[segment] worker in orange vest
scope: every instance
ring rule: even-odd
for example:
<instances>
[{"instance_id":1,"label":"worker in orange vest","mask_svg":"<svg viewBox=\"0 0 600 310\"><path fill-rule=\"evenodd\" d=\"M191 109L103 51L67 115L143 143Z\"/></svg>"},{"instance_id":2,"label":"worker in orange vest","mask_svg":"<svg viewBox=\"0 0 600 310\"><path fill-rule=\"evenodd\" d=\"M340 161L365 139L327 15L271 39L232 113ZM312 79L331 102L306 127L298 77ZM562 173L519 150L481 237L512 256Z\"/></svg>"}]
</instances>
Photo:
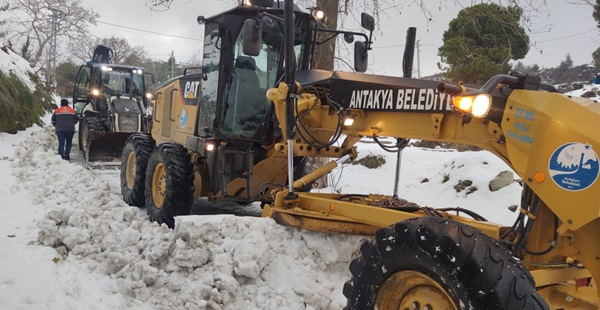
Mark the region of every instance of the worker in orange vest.
<instances>
[{"instance_id":1,"label":"worker in orange vest","mask_svg":"<svg viewBox=\"0 0 600 310\"><path fill-rule=\"evenodd\" d=\"M79 117L71 107L66 99L62 99L60 107L54 111L51 120L52 125L55 126L55 130L58 140L58 154L65 160L70 160L70 152L72 145L72 141L75 130L75 124L79 121Z\"/></svg>"}]
</instances>

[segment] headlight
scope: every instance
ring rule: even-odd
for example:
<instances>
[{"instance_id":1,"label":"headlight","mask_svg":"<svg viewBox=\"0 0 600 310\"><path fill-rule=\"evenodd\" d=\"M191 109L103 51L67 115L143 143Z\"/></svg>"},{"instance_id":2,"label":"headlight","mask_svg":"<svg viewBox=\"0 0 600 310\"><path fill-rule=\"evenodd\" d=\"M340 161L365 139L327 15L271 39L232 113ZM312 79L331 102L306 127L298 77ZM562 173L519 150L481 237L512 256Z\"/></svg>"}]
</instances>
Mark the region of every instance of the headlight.
<instances>
[{"instance_id":1,"label":"headlight","mask_svg":"<svg viewBox=\"0 0 600 310\"><path fill-rule=\"evenodd\" d=\"M324 11L323 11L318 8L317 7L313 13L314 17L318 20L323 20L325 16L325 15Z\"/></svg>"},{"instance_id":2,"label":"headlight","mask_svg":"<svg viewBox=\"0 0 600 310\"><path fill-rule=\"evenodd\" d=\"M93 96L98 96L100 93L101 92L97 89L93 89L92 88L91 93Z\"/></svg>"},{"instance_id":3,"label":"headlight","mask_svg":"<svg viewBox=\"0 0 600 310\"><path fill-rule=\"evenodd\" d=\"M455 108L462 112L474 116L472 117L481 118L485 117L488 113L491 107L491 97L487 94L476 94L478 95L460 96L455 96L453 100L453 104Z\"/></svg>"},{"instance_id":4,"label":"headlight","mask_svg":"<svg viewBox=\"0 0 600 310\"><path fill-rule=\"evenodd\" d=\"M153 97L152 93L146 93L146 95L145 95L147 99L152 99Z\"/></svg>"}]
</instances>

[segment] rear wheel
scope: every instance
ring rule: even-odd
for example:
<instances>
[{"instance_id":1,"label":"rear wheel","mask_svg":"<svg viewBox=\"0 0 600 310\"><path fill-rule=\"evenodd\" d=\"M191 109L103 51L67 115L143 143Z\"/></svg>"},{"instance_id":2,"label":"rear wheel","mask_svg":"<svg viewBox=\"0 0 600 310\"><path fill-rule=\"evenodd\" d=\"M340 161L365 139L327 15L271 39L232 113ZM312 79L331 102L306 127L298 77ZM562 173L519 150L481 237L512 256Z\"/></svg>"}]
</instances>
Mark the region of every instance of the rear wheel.
<instances>
[{"instance_id":1,"label":"rear wheel","mask_svg":"<svg viewBox=\"0 0 600 310\"><path fill-rule=\"evenodd\" d=\"M146 171L145 184L145 204L151 221L156 221L161 224L163 223L172 228L174 227L174 217L181 215L189 215L193 201L194 184L193 166L189 155L184 147L177 145L170 145L169 144L156 146L150 155Z\"/></svg>"},{"instance_id":2,"label":"rear wheel","mask_svg":"<svg viewBox=\"0 0 600 310\"><path fill-rule=\"evenodd\" d=\"M500 246L497 241L475 229L466 225L442 218L424 217L404 221L378 231L375 240L363 243L360 250L360 256L351 263L350 268L353 278L345 284L343 291L348 303L345 309L484 309L549 309L536 291L532 276L509 252L506 248Z\"/></svg>"},{"instance_id":3,"label":"rear wheel","mask_svg":"<svg viewBox=\"0 0 600 310\"><path fill-rule=\"evenodd\" d=\"M121 171L120 175L121 181L121 190L124 202L132 206L137 206L141 207L145 206L145 180L148 161L153 148L156 142L147 134L134 134L127 139L124 146L121 161Z\"/></svg>"}]
</instances>

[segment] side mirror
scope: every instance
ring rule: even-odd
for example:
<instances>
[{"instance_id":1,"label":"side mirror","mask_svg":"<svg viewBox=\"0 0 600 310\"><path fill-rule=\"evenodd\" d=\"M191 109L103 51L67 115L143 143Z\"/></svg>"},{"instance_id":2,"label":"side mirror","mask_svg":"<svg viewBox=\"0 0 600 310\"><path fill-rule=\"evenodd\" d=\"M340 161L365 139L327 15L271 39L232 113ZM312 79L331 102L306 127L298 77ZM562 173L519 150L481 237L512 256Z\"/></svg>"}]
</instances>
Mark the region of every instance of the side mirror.
<instances>
[{"instance_id":1,"label":"side mirror","mask_svg":"<svg viewBox=\"0 0 600 310\"><path fill-rule=\"evenodd\" d=\"M375 26L375 22L373 17L372 16L368 14L363 12L362 14L361 12L361 26L365 29L370 31L374 31Z\"/></svg>"},{"instance_id":2,"label":"side mirror","mask_svg":"<svg viewBox=\"0 0 600 310\"><path fill-rule=\"evenodd\" d=\"M368 52L366 44L366 42L358 41L354 43L354 68L356 72L360 72L363 73L367 70L368 64Z\"/></svg>"},{"instance_id":3,"label":"side mirror","mask_svg":"<svg viewBox=\"0 0 600 310\"><path fill-rule=\"evenodd\" d=\"M242 49L244 54L250 56L258 56L260 52L262 43L262 31L256 20L252 19L248 19L244 22L243 31L243 45Z\"/></svg>"}]
</instances>

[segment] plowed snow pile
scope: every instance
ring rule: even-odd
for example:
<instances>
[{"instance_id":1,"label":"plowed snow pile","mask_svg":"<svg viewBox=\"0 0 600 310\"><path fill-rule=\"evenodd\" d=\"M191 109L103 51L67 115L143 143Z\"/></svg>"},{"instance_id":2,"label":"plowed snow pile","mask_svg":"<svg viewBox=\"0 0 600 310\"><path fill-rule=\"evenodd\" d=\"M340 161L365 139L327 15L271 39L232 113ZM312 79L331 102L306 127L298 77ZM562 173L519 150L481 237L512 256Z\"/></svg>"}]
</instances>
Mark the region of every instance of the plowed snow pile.
<instances>
[{"instance_id":1,"label":"plowed snow pile","mask_svg":"<svg viewBox=\"0 0 600 310\"><path fill-rule=\"evenodd\" d=\"M50 211L39 225L40 229L38 240L41 244L54 247L60 255L60 263L75 263L91 272L114 278L114 284L103 288L126 297L131 307L142 307L142 300L147 308L166 309L340 309L346 303L341 291L344 282L350 278L348 267L353 252L357 249L361 238L355 236L329 235L304 231L278 225L270 219L238 217L225 215L177 217L176 229L172 230L148 221L145 210L127 206L121 199L118 178L109 178L76 164L64 162L54 152L56 142L51 126L36 132L24 143L17 147L13 167L19 188L29 192L34 201Z\"/></svg>"},{"instance_id":2,"label":"plowed snow pile","mask_svg":"<svg viewBox=\"0 0 600 310\"><path fill-rule=\"evenodd\" d=\"M127 206L121 198L119 170L92 170L84 167L76 145L72 152L73 162L62 161L56 153L56 139L51 126L34 130L26 140L15 147L10 163L15 181L8 186L8 200L4 205L8 218L20 213L18 227L9 221L6 230L7 239L20 256L6 252L12 261L33 251L45 253L25 258L17 264L5 259L4 270L0 270L0 308L15 309L259 309L341 309L346 304L342 291L344 282L352 278L348 269L352 257L364 237L316 233L278 225L271 219L225 215L197 215L176 218L175 231L148 221L146 210ZM459 206L473 210L493 221L511 225L516 215L506 208L519 202L521 189L517 181L495 192L488 190L488 182L501 171L509 169L504 163L489 152L458 152L450 150L410 147L404 150L399 192L400 197L424 206L439 207ZM359 159L368 155L384 156L386 163L375 170L350 163L335 171L332 177L334 187L325 190L356 194L390 193L393 188L395 154L384 152L375 143L359 143ZM15 209L9 199L15 199L19 204ZM31 239L34 246L21 249ZM16 194L30 196L25 200ZM25 233L19 229L27 224Z\"/></svg>"}]
</instances>

